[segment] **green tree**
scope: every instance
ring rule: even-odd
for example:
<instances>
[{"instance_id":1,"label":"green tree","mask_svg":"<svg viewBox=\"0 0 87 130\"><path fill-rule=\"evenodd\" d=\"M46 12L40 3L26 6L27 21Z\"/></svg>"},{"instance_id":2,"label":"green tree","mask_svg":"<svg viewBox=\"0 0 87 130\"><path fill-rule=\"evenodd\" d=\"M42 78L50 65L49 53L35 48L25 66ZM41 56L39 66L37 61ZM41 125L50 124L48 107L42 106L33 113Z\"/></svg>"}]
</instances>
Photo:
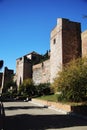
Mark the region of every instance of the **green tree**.
<instances>
[{"instance_id":1,"label":"green tree","mask_svg":"<svg viewBox=\"0 0 87 130\"><path fill-rule=\"evenodd\" d=\"M64 66L62 71L59 72L57 77L54 81L53 85L52 85L55 91L59 92L60 94L58 96L58 100L63 101L61 100L76 102L84 101L87 97L87 58L78 58L80 59L73 60L65 66Z\"/></svg>"},{"instance_id":2,"label":"green tree","mask_svg":"<svg viewBox=\"0 0 87 130\"><path fill-rule=\"evenodd\" d=\"M27 96L31 96L34 95L35 91L35 87L34 87L32 79L27 79L23 81L23 82L19 87L19 93L23 95L24 94L29 95Z\"/></svg>"}]
</instances>

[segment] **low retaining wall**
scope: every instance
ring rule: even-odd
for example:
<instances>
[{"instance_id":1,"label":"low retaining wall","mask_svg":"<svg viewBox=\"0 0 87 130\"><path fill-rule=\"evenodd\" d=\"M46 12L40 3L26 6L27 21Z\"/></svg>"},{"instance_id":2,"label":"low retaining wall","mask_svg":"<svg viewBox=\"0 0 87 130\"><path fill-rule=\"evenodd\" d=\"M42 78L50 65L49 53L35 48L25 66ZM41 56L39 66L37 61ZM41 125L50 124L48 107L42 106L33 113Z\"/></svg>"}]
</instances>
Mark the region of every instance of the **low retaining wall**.
<instances>
[{"instance_id":1,"label":"low retaining wall","mask_svg":"<svg viewBox=\"0 0 87 130\"><path fill-rule=\"evenodd\" d=\"M64 104L61 103L48 101L36 99L32 99L32 101L40 104L45 105L49 107L53 107L54 108L62 111L63 112L67 114L70 113L75 113L81 115L83 115L87 117L87 105L83 105L75 106Z\"/></svg>"},{"instance_id":2,"label":"low retaining wall","mask_svg":"<svg viewBox=\"0 0 87 130\"><path fill-rule=\"evenodd\" d=\"M62 111L66 113L72 112L71 111L71 106L69 105L63 104L61 103L48 101L36 99L32 99L32 101L40 104L45 105L49 107L53 107L54 108Z\"/></svg>"}]
</instances>

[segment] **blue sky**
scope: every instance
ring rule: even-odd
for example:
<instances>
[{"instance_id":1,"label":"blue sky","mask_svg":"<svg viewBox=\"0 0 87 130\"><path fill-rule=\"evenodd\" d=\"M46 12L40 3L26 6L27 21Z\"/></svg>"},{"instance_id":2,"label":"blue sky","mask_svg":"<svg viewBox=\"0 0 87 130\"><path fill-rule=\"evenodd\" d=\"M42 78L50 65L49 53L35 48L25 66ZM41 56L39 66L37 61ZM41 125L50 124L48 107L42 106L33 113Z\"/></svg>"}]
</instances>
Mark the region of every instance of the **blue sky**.
<instances>
[{"instance_id":1,"label":"blue sky","mask_svg":"<svg viewBox=\"0 0 87 130\"><path fill-rule=\"evenodd\" d=\"M0 0L0 60L4 60L4 65L3 69L6 65L9 69L14 69L15 71L16 65L16 59L30 52L35 51L41 54L43 54L48 50L50 49L50 33L56 24L57 20L57 18L67 18L71 20L72 21L81 22L81 27L82 31L86 30L87 28L87 18L83 18L84 15L87 15L87 0Z\"/></svg>"}]
</instances>

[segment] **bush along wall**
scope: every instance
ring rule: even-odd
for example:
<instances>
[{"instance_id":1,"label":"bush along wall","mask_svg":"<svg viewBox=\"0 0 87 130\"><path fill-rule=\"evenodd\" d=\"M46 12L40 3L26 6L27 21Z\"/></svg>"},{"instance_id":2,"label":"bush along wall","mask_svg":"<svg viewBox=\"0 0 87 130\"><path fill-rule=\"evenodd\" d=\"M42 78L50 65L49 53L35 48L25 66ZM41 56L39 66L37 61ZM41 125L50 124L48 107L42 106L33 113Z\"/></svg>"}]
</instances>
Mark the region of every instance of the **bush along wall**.
<instances>
[{"instance_id":1,"label":"bush along wall","mask_svg":"<svg viewBox=\"0 0 87 130\"><path fill-rule=\"evenodd\" d=\"M75 60L73 60L65 66L63 67L62 72L61 70L58 74L58 77L55 79L53 84L52 85L54 89L55 90L59 93L58 96L58 101L64 101L77 102L81 102L87 100L87 58L80 58Z\"/></svg>"}]
</instances>

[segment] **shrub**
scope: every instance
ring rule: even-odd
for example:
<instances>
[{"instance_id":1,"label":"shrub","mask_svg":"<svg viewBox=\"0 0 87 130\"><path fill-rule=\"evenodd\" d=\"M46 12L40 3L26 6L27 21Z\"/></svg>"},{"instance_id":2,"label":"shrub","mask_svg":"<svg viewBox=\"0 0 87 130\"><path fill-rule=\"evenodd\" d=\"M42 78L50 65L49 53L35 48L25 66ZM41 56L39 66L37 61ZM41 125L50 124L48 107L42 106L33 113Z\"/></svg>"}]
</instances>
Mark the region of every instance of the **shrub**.
<instances>
[{"instance_id":1,"label":"shrub","mask_svg":"<svg viewBox=\"0 0 87 130\"><path fill-rule=\"evenodd\" d=\"M49 95L50 93L50 84L48 83L42 83L36 86L37 94L39 96L45 95Z\"/></svg>"},{"instance_id":2,"label":"shrub","mask_svg":"<svg viewBox=\"0 0 87 130\"><path fill-rule=\"evenodd\" d=\"M12 99L12 94L9 92L5 92L7 93L2 93L1 98L2 101L7 101L11 99Z\"/></svg>"},{"instance_id":3,"label":"shrub","mask_svg":"<svg viewBox=\"0 0 87 130\"><path fill-rule=\"evenodd\" d=\"M59 92L61 93L59 94L58 95L58 100L60 101L64 100L62 101L72 101L77 102L84 101L87 97L87 58L82 58L84 59L78 58L80 59L73 60L65 66L63 67L62 71L59 72L57 77L54 81L53 85L54 89L55 90Z\"/></svg>"}]
</instances>

